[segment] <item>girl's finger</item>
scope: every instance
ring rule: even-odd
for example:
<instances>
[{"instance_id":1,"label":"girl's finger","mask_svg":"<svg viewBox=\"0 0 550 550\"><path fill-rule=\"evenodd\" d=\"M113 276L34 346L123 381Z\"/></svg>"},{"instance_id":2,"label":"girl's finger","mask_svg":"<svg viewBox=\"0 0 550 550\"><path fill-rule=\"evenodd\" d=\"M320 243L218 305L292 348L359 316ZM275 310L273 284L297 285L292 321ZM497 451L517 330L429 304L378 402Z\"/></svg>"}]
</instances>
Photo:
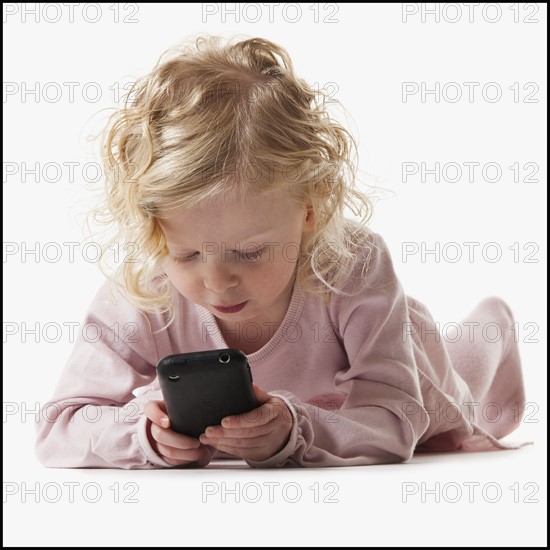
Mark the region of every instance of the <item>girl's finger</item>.
<instances>
[{"instance_id":1,"label":"girl's finger","mask_svg":"<svg viewBox=\"0 0 550 550\"><path fill-rule=\"evenodd\" d=\"M195 462L203 458L206 451L204 447L192 449L180 449L158 443L158 447L159 453L164 457L168 458L172 460Z\"/></svg>"},{"instance_id":2,"label":"girl's finger","mask_svg":"<svg viewBox=\"0 0 550 550\"><path fill-rule=\"evenodd\" d=\"M155 424L162 427L167 428L171 425L167 414L165 405L164 401L154 400L150 400L145 404L144 409L144 414Z\"/></svg>"},{"instance_id":3,"label":"girl's finger","mask_svg":"<svg viewBox=\"0 0 550 550\"><path fill-rule=\"evenodd\" d=\"M204 434L207 438L221 438L225 437L242 438L255 438L269 434L276 429L277 425L276 419L265 424L253 427L242 427L237 423L233 427L211 426L207 428Z\"/></svg>"},{"instance_id":4,"label":"girl's finger","mask_svg":"<svg viewBox=\"0 0 550 550\"><path fill-rule=\"evenodd\" d=\"M180 449L195 449L200 447L200 441L196 438L175 432L168 428L163 428L154 424L151 427L151 434L157 443Z\"/></svg>"},{"instance_id":5,"label":"girl's finger","mask_svg":"<svg viewBox=\"0 0 550 550\"><path fill-rule=\"evenodd\" d=\"M274 420L282 411L281 407L272 402L268 402L253 410L239 415L235 415L222 419L221 427L228 428L252 428L262 426Z\"/></svg>"}]
</instances>

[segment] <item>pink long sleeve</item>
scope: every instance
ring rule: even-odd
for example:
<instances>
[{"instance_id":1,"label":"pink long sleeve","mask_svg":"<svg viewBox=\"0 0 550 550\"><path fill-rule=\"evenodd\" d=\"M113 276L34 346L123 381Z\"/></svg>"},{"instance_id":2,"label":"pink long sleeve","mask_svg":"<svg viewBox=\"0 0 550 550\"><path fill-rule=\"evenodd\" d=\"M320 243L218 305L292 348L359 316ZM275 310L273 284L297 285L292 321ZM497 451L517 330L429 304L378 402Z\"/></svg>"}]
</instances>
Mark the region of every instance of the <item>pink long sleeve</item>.
<instances>
[{"instance_id":1,"label":"pink long sleeve","mask_svg":"<svg viewBox=\"0 0 550 550\"><path fill-rule=\"evenodd\" d=\"M90 328L81 332L51 400L43 405L36 443L37 456L43 465L53 467L139 468L144 469L169 465L151 449L145 429L146 418L142 413L145 402L155 397L161 399L160 392L134 398L132 391L153 381L155 377L156 347L147 318L125 303L118 309L108 303L105 286L97 295L84 321L84 326Z\"/></svg>"},{"instance_id":2,"label":"pink long sleeve","mask_svg":"<svg viewBox=\"0 0 550 550\"><path fill-rule=\"evenodd\" d=\"M277 331L265 345L247 357L255 383L266 391L285 400L294 420L289 439L282 451L264 461L246 460L252 467L312 467L365 465L407 461L416 450L490 450L510 448L498 438L512 431L521 419L509 417L494 425L479 423L470 387L453 366L453 360L464 376L486 367L502 374L497 384L490 385L486 396L511 411L523 407L522 379L517 375L517 391L503 393L505 378L521 369L513 338L490 349L479 340L474 348L465 343L452 347L452 358L426 306L405 294L394 270L388 247L381 236L366 229L362 260L371 252L367 277L359 292L350 297L334 294L329 305L295 285L287 312ZM229 347L210 311L192 303L174 291L175 321L167 330L160 330L167 320L163 314L142 314L123 299L117 306L108 302L108 282L104 283L90 307L85 321L102 327L100 341L93 343L79 338L65 368L38 427L36 454L45 466L56 467L156 468L169 466L152 449L147 438L143 406L148 399L161 399L154 366L165 355ZM478 309L485 320L500 316L503 326L510 323L509 309L494 299ZM359 261L344 290L355 288L363 264ZM149 387L135 399L133 392L144 385ZM126 328L115 333L111 327Z\"/></svg>"}]
</instances>

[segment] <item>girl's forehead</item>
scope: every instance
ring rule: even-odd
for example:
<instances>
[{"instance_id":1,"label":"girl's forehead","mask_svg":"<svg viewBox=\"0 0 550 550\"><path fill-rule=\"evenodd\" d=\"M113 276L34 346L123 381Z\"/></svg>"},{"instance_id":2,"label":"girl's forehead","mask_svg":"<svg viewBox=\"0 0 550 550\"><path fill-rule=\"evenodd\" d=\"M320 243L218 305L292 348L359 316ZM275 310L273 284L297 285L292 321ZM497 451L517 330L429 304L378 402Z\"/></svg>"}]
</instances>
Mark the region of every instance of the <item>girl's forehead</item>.
<instances>
[{"instance_id":1,"label":"girl's forehead","mask_svg":"<svg viewBox=\"0 0 550 550\"><path fill-rule=\"evenodd\" d=\"M245 209L221 201L215 208L213 202L210 206L211 210L207 208L195 209L191 208L183 210L165 219L159 219L160 226L166 238L170 245L181 247L194 247L196 242L237 242L241 243L258 242L263 239L278 239L290 232L294 231L299 225L300 216L301 212L284 200L273 198L262 203L254 202Z\"/></svg>"},{"instance_id":2,"label":"girl's forehead","mask_svg":"<svg viewBox=\"0 0 550 550\"><path fill-rule=\"evenodd\" d=\"M179 209L159 208L159 220L175 223L207 218L211 223L221 219L238 222L247 219L257 219L261 220L280 217L283 212L290 212L297 207L289 196L279 192L265 192L260 195L248 197L241 197L231 200L220 197L215 197L201 202L196 205Z\"/></svg>"}]
</instances>

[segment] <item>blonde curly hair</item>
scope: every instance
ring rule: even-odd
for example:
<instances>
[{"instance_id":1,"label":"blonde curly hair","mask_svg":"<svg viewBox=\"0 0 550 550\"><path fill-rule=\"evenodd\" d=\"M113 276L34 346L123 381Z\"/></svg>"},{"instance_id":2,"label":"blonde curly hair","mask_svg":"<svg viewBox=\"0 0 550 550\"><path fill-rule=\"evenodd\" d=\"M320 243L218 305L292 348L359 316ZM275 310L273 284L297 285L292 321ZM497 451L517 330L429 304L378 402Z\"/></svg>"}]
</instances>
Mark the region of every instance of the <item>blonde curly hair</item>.
<instances>
[{"instance_id":1,"label":"blonde curly hair","mask_svg":"<svg viewBox=\"0 0 550 550\"><path fill-rule=\"evenodd\" d=\"M223 41L220 37L203 36L164 53L150 74L135 82L122 107L110 116L101 142L105 179L104 201L91 213L94 220L115 230L102 248L101 269L133 305L146 312L169 311L173 321L172 287L161 266L169 252L158 221L161 212L196 206L215 197L233 200L276 189L284 191L300 205L312 205L316 226L301 243L296 279L301 288L319 296L328 304L331 293L346 294L342 289L357 261L357 247L364 243L363 225L370 219L372 208L369 198L355 187L356 170L356 145L352 135L328 115L328 98L324 92L310 88L306 82L295 75L290 57L282 47L262 38ZM109 273L105 259L110 248L121 243L134 243L140 257L122 263ZM345 218L344 206L361 218L361 224Z\"/></svg>"}]
</instances>

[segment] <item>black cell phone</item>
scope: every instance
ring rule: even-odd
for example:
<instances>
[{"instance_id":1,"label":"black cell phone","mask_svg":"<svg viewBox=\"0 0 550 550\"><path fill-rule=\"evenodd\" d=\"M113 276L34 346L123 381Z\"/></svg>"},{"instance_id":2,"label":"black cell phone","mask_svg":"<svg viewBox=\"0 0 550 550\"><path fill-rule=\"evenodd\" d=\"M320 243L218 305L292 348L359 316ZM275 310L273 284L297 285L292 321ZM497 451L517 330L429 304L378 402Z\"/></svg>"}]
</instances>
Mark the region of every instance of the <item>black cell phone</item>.
<instances>
[{"instance_id":1,"label":"black cell phone","mask_svg":"<svg viewBox=\"0 0 550 550\"><path fill-rule=\"evenodd\" d=\"M208 426L219 425L224 417L248 412L258 406L252 383L252 376L246 355L238 349L228 348L205 351L170 355L160 360L157 366L159 382L170 421L172 430L187 435L198 438Z\"/></svg>"}]
</instances>

